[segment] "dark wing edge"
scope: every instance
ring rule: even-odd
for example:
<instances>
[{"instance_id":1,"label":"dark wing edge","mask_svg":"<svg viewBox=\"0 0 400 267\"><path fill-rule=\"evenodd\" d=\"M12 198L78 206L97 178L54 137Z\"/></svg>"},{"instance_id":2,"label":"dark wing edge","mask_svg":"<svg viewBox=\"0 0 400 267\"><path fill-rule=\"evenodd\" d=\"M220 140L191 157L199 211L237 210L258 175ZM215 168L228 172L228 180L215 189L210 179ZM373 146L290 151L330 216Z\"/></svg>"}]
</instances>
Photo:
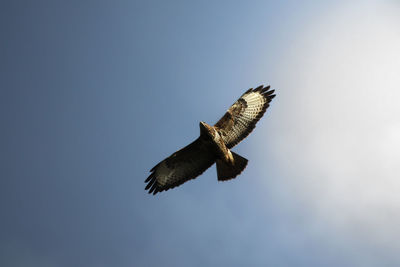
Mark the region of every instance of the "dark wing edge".
<instances>
[{"instance_id":1,"label":"dark wing edge","mask_svg":"<svg viewBox=\"0 0 400 267\"><path fill-rule=\"evenodd\" d=\"M215 155L200 137L187 146L176 152L153 167L150 171L151 173L145 181L147 185L145 188L149 193L154 195L159 192L166 191L172 188L179 186L187 181L195 178L201 174L210 167L212 166L215 161Z\"/></svg>"},{"instance_id":2,"label":"dark wing edge","mask_svg":"<svg viewBox=\"0 0 400 267\"><path fill-rule=\"evenodd\" d=\"M249 135L253 130L258 122L264 114L269 106L269 104L276 95L274 94L275 90L270 90L270 86L265 86L261 85L255 89L251 88L244 93L228 110L220 120L214 125L217 129L222 137L226 145L229 149L233 147Z\"/></svg>"}]
</instances>

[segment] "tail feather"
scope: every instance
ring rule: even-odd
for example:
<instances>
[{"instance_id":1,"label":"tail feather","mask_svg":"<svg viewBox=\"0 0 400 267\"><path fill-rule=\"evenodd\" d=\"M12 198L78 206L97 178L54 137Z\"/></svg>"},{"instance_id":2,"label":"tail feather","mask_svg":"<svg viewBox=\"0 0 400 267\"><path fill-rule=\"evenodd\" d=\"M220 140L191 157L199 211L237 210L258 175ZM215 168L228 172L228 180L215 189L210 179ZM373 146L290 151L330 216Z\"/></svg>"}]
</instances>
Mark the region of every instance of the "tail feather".
<instances>
[{"instance_id":1,"label":"tail feather","mask_svg":"<svg viewBox=\"0 0 400 267\"><path fill-rule=\"evenodd\" d=\"M234 160L234 164L232 165L225 162L221 160L216 160L216 164L217 170L218 180L221 181L229 180L234 178L238 175L244 170L247 165L248 161L247 159L231 151Z\"/></svg>"}]
</instances>

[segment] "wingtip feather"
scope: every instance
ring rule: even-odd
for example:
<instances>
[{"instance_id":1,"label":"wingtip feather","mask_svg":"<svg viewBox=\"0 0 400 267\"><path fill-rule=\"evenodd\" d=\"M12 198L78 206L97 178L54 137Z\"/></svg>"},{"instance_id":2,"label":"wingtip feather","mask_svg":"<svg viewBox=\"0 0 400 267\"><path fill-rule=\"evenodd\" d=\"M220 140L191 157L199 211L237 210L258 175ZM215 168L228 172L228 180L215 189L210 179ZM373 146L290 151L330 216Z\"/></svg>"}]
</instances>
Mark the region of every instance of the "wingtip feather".
<instances>
[{"instance_id":1,"label":"wingtip feather","mask_svg":"<svg viewBox=\"0 0 400 267\"><path fill-rule=\"evenodd\" d=\"M154 183L151 187L149 191L150 194L153 193L157 186L157 183Z\"/></svg>"},{"instance_id":2,"label":"wingtip feather","mask_svg":"<svg viewBox=\"0 0 400 267\"><path fill-rule=\"evenodd\" d=\"M259 91L263 94L265 94L267 91L268 93L269 88L270 90L270 85L268 85L266 86Z\"/></svg>"},{"instance_id":3,"label":"wingtip feather","mask_svg":"<svg viewBox=\"0 0 400 267\"><path fill-rule=\"evenodd\" d=\"M272 95L275 91L275 89L267 91L266 91L265 95Z\"/></svg>"},{"instance_id":4,"label":"wingtip feather","mask_svg":"<svg viewBox=\"0 0 400 267\"><path fill-rule=\"evenodd\" d=\"M148 178L144 181L145 183L149 182L152 178L154 173L151 173Z\"/></svg>"},{"instance_id":5,"label":"wingtip feather","mask_svg":"<svg viewBox=\"0 0 400 267\"><path fill-rule=\"evenodd\" d=\"M258 86L255 90L254 88L254 92L259 92L263 89L263 85Z\"/></svg>"}]
</instances>

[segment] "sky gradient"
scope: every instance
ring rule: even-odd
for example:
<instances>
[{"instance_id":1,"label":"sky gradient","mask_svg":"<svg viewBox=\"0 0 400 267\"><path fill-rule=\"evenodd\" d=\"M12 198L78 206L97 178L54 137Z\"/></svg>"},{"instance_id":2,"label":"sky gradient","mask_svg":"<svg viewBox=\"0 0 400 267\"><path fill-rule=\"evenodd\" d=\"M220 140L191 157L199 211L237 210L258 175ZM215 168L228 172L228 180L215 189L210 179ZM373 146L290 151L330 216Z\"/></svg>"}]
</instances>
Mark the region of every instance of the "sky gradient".
<instances>
[{"instance_id":1,"label":"sky gradient","mask_svg":"<svg viewBox=\"0 0 400 267\"><path fill-rule=\"evenodd\" d=\"M400 91L400 3L395 1L120 1L5 1L0 10L1 43L0 60L1 179L0 184L0 266L335 266L399 266L400 232L400 181L400 124L398 120ZM277 96L253 133L232 150L250 160L248 166L237 179L218 184L215 165L198 178L175 189L152 196L146 193L144 181L155 164L195 139L199 133L199 120L214 124L244 91L262 84L269 84L276 90Z\"/></svg>"}]
</instances>

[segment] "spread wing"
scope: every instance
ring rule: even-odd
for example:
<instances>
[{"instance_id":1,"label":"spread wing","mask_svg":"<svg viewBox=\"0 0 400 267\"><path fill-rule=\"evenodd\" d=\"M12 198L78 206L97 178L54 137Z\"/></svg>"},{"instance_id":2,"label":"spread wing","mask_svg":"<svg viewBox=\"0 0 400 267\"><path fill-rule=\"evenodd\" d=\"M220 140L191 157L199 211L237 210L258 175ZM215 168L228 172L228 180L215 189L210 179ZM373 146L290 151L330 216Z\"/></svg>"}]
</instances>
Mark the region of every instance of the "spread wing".
<instances>
[{"instance_id":1,"label":"spread wing","mask_svg":"<svg viewBox=\"0 0 400 267\"><path fill-rule=\"evenodd\" d=\"M222 137L226 146L230 149L250 134L253 129L255 128L256 124L263 115L268 107L271 100L275 97L274 90L269 90L270 86L263 87L262 85L255 89L251 88L247 91L232 105L221 119L214 125L219 133Z\"/></svg>"},{"instance_id":2,"label":"spread wing","mask_svg":"<svg viewBox=\"0 0 400 267\"><path fill-rule=\"evenodd\" d=\"M215 155L209 144L200 137L187 146L168 157L151 169L151 174L145 181L147 185L145 189L154 194L178 186L191 179L195 178L209 168L215 161Z\"/></svg>"}]
</instances>

